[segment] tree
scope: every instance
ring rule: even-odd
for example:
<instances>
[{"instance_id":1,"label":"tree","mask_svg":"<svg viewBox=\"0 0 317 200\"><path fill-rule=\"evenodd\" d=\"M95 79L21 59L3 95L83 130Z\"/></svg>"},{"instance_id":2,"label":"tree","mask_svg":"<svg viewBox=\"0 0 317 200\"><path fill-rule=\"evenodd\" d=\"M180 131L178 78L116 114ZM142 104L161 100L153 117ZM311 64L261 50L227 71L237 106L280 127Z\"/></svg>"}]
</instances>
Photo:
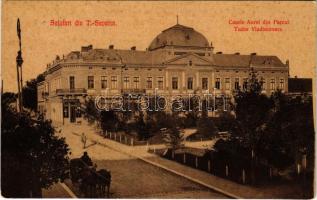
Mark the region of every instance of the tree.
<instances>
[{"instance_id":1,"label":"tree","mask_svg":"<svg viewBox=\"0 0 317 200\"><path fill-rule=\"evenodd\" d=\"M2 194L6 197L41 197L41 188L47 188L53 184L68 177L68 158L69 149L64 138L60 138L55 135L55 131L50 121L39 119L32 119L29 112L17 113L13 108L7 107L2 107L2 137L1 174Z\"/></svg>"},{"instance_id":2,"label":"tree","mask_svg":"<svg viewBox=\"0 0 317 200\"><path fill-rule=\"evenodd\" d=\"M97 109L95 105L95 102L93 98L88 98L85 102L85 111L84 118L88 120L89 123L92 123L98 120L99 120L100 116L100 112Z\"/></svg>"},{"instance_id":3,"label":"tree","mask_svg":"<svg viewBox=\"0 0 317 200\"><path fill-rule=\"evenodd\" d=\"M236 121L235 116L231 113L227 111L223 111L221 112L220 113L218 119L214 119L216 120L216 126L219 130L220 131L236 132Z\"/></svg>"},{"instance_id":4,"label":"tree","mask_svg":"<svg viewBox=\"0 0 317 200\"><path fill-rule=\"evenodd\" d=\"M37 76L37 78L27 81L25 86L22 88L22 92L23 106L33 111L36 111L37 109L37 84L40 82L44 81L45 78L43 74L41 74Z\"/></svg>"},{"instance_id":5,"label":"tree","mask_svg":"<svg viewBox=\"0 0 317 200\"><path fill-rule=\"evenodd\" d=\"M165 132L164 139L165 142L168 147L170 147L173 151L182 147L183 147L183 143L184 139L183 135L181 134L178 128L174 126L175 127L171 127L173 128L162 130Z\"/></svg>"},{"instance_id":6,"label":"tree","mask_svg":"<svg viewBox=\"0 0 317 200\"><path fill-rule=\"evenodd\" d=\"M314 158L314 134L313 113L312 100L303 98L293 99L288 97L280 91L277 91L270 97L274 103L274 111L268 121L261 143L263 157L267 159L270 164L280 169L287 167L293 163L299 153L304 150L309 156L310 158Z\"/></svg>"},{"instance_id":7,"label":"tree","mask_svg":"<svg viewBox=\"0 0 317 200\"><path fill-rule=\"evenodd\" d=\"M239 127L241 133L243 133L242 137L243 137L245 144L249 147L254 151L256 150L257 143L265 124L267 120L270 115L270 111L273 106L271 101L266 95L261 93L262 89L261 88L261 83L257 80L255 71L251 71L247 86L243 91L239 90L234 98L235 102L235 111L237 123Z\"/></svg>"},{"instance_id":8,"label":"tree","mask_svg":"<svg viewBox=\"0 0 317 200\"><path fill-rule=\"evenodd\" d=\"M101 111L100 116L100 125L103 131L117 131L118 129L118 125L119 121L115 112L116 111L110 110L108 111Z\"/></svg>"},{"instance_id":9,"label":"tree","mask_svg":"<svg viewBox=\"0 0 317 200\"><path fill-rule=\"evenodd\" d=\"M2 108L5 107L10 106L10 104L15 103L17 99L17 94L10 92L6 92L4 93L3 93L1 98Z\"/></svg>"},{"instance_id":10,"label":"tree","mask_svg":"<svg viewBox=\"0 0 317 200\"><path fill-rule=\"evenodd\" d=\"M134 120L137 112L138 114L137 104L135 100L131 100L127 99L124 101L123 102L123 110L122 110L116 112L118 120L118 129L121 130L126 131L124 132L129 133L131 130L131 125L129 122Z\"/></svg>"},{"instance_id":11,"label":"tree","mask_svg":"<svg viewBox=\"0 0 317 200\"><path fill-rule=\"evenodd\" d=\"M252 68L246 87L242 90L238 90L238 91L234 98L235 101L234 108L236 116L237 127L236 132L233 132L234 135L239 134L239 137L241 137L242 145L248 149L250 149L252 157L251 161L252 165L251 170L251 179L252 183L255 183L254 165L256 165L256 160L257 155L260 151L258 147L259 147L260 143L260 139L263 134L266 123L270 116L273 105L271 100L264 94L262 94L262 83L258 81L257 76L254 70Z\"/></svg>"},{"instance_id":12,"label":"tree","mask_svg":"<svg viewBox=\"0 0 317 200\"><path fill-rule=\"evenodd\" d=\"M188 127L195 127L198 120L199 110L200 106L199 102L200 98L198 96L195 96L185 99L184 105L185 113L185 117L186 117L184 121L185 121L185 126ZM203 105L205 105L204 102Z\"/></svg>"},{"instance_id":13,"label":"tree","mask_svg":"<svg viewBox=\"0 0 317 200\"><path fill-rule=\"evenodd\" d=\"M204 115L202 115L200 119L197 122L197 130L198 134L202 136L203 137L209 138L215 135L218 131L212 119L211 119Z\"/></svg>"},{"instance_id":14,"label":"tree","mask_svg":"<svg viewBox=\"0 0 317 200\"><path fill-rule=\"evenodd\" d=\"M136 124L137 133L140 140L148 139L150 137L149 128L149 124L147 123L145 123L144 119L144 115L142 111L140 111L138 116L135 118L137 118L136 121L135 126Z\"/></svg>"}]
</instances>

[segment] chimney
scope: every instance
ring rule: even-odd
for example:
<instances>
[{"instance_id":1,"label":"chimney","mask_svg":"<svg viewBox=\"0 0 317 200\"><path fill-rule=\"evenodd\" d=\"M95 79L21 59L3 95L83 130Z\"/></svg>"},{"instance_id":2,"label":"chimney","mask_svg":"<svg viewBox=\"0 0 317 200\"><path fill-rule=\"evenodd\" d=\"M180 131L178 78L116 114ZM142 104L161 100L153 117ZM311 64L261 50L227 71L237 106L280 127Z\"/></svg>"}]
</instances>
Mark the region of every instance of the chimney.
<instances>
[{"instance_id":1,"label":"chimney","mask_svg":"<svg viewBox=\"0 0 317 200\"><path fill-rule=\"evenodd\" d=\"M220 54L224 53L220 51L215 54Z\"/></svg>"},{"instance_id":2,"label":"chimney","mask_svg":"<svg viewBox=\"0 0 317 200\"><path fill-rule=\"evenodd\" d=\"M131 50L135 51L136 50L136 46L132 46L131 49Z\"/></svg>"},{"instance_id":3,"label":"chimney","mask_svg":"<svg viewBox=\"0 0 317 200\"><path fill-rule=\"evenodd\" d=\"M93 45L90 45L86 46L82 46L81 48L81 52L87 52L92 49L93 49Z\"/></svg>"},{"instance_id":4,"label":"chimney","mask_svg":"<svg viewBox=\"0 0 317 200\"><path fill-rule=\"evenodd\" d=\"M286 66L289 67L289 60L286 60Z\"/></svg>"},{"instance_id":5,"label":"chimney","mask_svg":"<svg viewBox=\"0 0 317 200\"><path fill-rule=\"evenodd\" d=\"M240 55L240 52L236 52L235 55Z\"/></svg>"},{"instance_id":6,"label":"chimney","mask_svg":"<svg viewBox=\"0 0 317 200\"><path fill-rule=\"evenodd\" d=\"M114 49L114 45L109 45L109 49Z\"/></svg>"},{"instance_id":7,"label":"chimney","mask_svg":"<svg viewBox=\"0 0 317 200\"><path fill-rule=\"evenodd\" d=\"M255 56L253 55L257 55L257 53L255 52L254 52L249 55Z\"/></svg>"}]
</instances>

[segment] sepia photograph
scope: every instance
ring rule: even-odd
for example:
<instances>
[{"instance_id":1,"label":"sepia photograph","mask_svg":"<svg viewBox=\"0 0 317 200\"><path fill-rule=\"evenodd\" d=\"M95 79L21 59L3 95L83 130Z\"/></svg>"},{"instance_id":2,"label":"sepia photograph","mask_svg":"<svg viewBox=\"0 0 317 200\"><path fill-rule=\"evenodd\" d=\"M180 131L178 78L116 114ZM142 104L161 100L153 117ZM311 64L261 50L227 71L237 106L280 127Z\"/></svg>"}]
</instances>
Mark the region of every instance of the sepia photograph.
<instances>
[{"instance_id":1,"label":"sepia photograph","mask_svg":"<svg viewBox=\"0 0 317 200\"><path fill-rule=\"evenodd\" d=\"M26 1L2 0L1 39L1 193L3 198L63 198L160 199L311 199L315 197L315 141L316 117L316 1L102 1Z\"/></svg>"}]
</instances>

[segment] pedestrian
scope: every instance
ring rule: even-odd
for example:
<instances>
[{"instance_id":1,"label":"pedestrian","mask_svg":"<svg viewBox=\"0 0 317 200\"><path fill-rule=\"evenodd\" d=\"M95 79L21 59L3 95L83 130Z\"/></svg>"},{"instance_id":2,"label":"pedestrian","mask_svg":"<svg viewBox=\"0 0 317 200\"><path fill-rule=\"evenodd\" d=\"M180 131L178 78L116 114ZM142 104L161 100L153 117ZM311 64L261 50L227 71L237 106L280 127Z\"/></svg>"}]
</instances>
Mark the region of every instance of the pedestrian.
<instances>
[{"instance_id":1,"label":"pedestrian","mask_svg":"<svg viewBox=\"0 0 317 200\"><path fill-rule=\"evenodd\" d=\"M93 166L92 160L91 159L86 151L85 151L83 155L82 155L80 159L88 166Z\"/></svg>"},{"instance_id":2,"label":"pedestrian","mask_svg":"<svg viewBox=\"0 0 317 200\"><path fill-rule=\"evenodd\" d=\"M82 133L81 138L81 140L83 144L83 147L85 150L86 146L87 138L85 134L86 133Z\"/></svg>"}]
</instances>

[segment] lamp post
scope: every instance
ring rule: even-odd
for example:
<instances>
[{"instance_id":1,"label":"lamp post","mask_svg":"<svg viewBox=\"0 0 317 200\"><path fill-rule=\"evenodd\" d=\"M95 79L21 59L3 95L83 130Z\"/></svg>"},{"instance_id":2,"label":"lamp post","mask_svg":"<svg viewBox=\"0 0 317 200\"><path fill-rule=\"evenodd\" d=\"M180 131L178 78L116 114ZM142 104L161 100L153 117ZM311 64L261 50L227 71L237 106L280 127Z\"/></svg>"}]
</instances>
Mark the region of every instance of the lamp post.
<instances>
[{"instance_id":1,"label":"lamp post","mask_svg":"<svg viewBox=\"0 0 317 200\"><path fill-rule=\"evenodd\" d=\"M22 72L22 68L23 60L22 56L21 41L21 36L20 21L18 17L17 24L17 33L19 41L19 52L18 50L16 60L17 74L18 92L18 94L19 112L22 112L23 107L22 104L22 89L23 85Z\"/></svg>"}]
</instances>

